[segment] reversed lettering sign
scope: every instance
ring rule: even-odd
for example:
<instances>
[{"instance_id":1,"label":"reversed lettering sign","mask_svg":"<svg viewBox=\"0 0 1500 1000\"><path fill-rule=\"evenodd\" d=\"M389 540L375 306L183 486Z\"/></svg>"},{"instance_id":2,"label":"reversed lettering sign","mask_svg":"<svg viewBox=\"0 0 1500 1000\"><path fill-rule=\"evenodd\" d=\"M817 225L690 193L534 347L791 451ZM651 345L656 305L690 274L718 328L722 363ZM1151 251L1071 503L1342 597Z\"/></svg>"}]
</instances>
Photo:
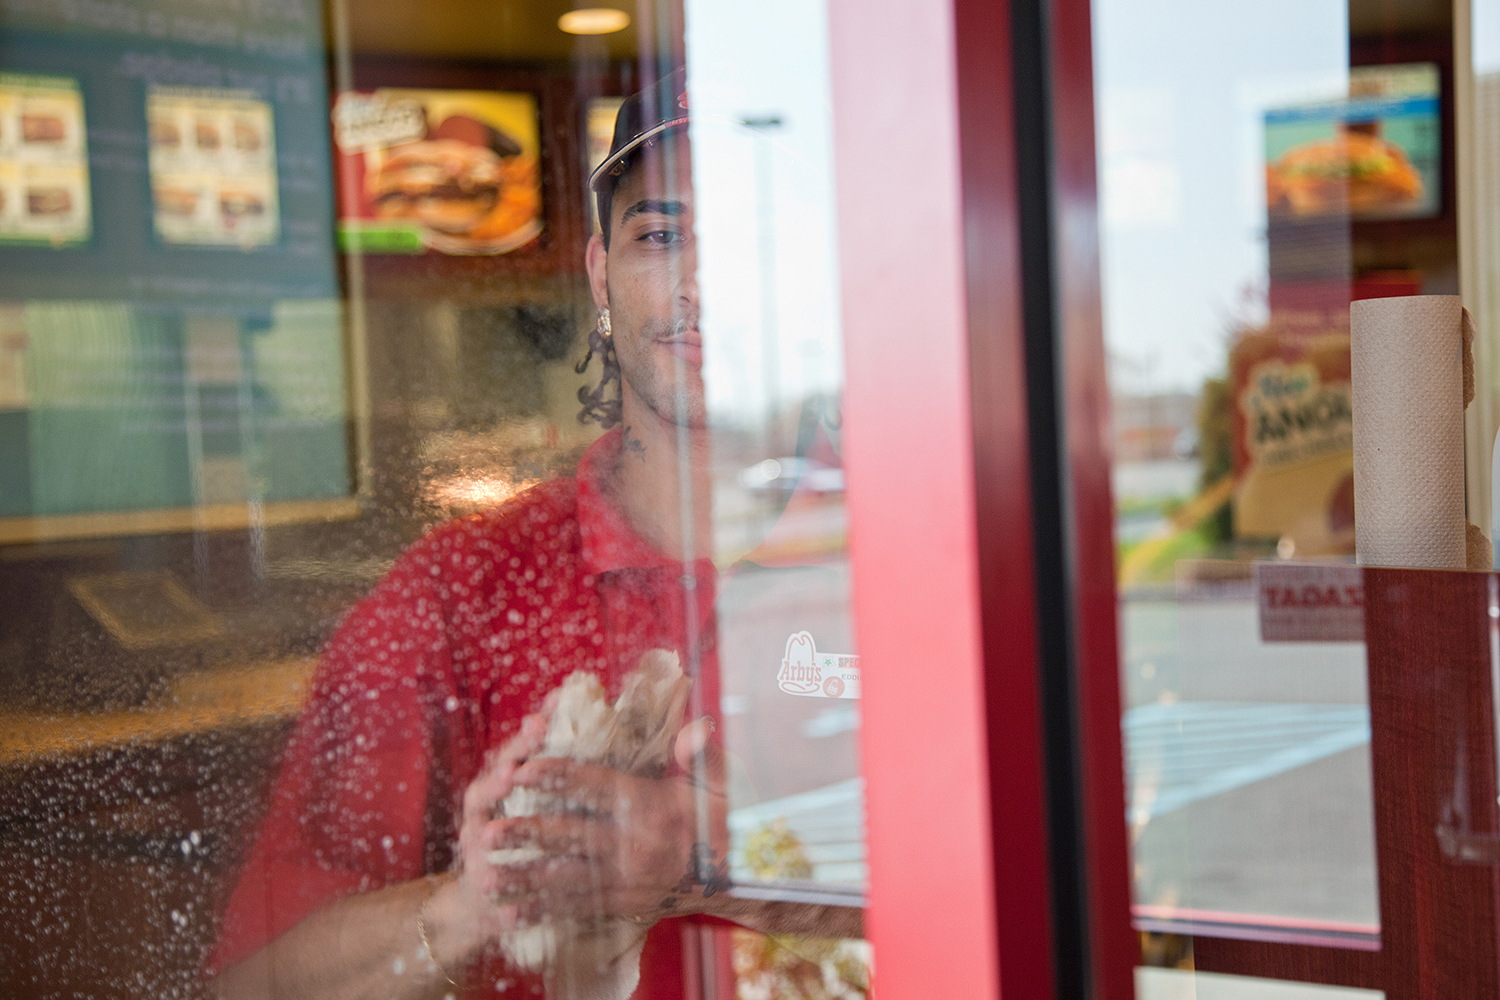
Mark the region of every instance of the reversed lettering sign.
<instances>
[{"instance_id":1,"label":"reversed lettering sign","mask_svg":"<svg viewBox=\"0 0 1500 1000\"><path fill-rule=\"evenodd\" d=\"M1258 603L1260 635L1262 642L1364 642L1364 591L1360 566L1348 564L1305 564L1274 562L1256 562L1253 567Z\"/></svg>"},{"instance_id":2,"label":"reversed lettering sign","mask_svg":"<svg viewBox=\"0 0 1500 1000\"><path fill-rule=\"evenodd\" d=\"M1246 425L1246 445L1252 460L1264 468L1290 466L1352 449L1352 421L1351 388L1347 381L1322 383L1317 367L1308 361L1290 365L1278 359L1257 365L1239 401Z\"/></svg>"},{"instance_id":3,"label":"reversed lettering sign","mask_svg":"<svg viewBox=\"0 0 1500 1000\"><path fill-rule=\"evenodd\" d=\"M788 638L784 657L777 679L780 690L788 694L810 697L856 699L860 698L860 675L857 655L817 652L812 635L806 631L799 631Z\"/></svg>"}]
</instances>

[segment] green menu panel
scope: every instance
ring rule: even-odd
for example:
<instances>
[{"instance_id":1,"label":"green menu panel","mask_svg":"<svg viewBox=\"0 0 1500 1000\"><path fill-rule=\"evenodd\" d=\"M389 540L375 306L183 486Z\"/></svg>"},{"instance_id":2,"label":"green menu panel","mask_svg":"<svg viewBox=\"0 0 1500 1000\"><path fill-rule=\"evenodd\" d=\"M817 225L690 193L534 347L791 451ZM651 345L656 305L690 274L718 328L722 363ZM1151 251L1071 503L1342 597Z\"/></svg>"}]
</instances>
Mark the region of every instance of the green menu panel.
<instances>
[{"instance_id":1,"label":"green menu panel","mask_svg":"<svg viewBox=\"0 0 1500 1000\"><path fill-rule=\"evenodd\" d=\"M123 303L31 302L18 311L25 347L9 351L10 373L0 417L0 516L112 513L213 504L347 497L351 493L340 306L335 300L281 302L260 313L186 313ZM13 309L6 319L13 344L18 320Z\"/></svg>"}]
</instances>

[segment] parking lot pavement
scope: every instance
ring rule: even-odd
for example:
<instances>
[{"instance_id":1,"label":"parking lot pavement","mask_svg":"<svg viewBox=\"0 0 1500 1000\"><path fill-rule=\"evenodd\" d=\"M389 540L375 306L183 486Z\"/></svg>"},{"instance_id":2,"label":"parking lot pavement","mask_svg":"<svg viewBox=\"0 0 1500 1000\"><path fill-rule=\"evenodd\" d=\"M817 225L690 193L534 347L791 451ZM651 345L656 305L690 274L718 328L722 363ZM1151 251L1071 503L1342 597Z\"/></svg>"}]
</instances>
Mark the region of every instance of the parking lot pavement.
<instances>
[{"instance_id":1,"label":"parking lot pavement","mask_svg":"<svg viewBox=\"0 0 1500 1000\"><path fill-rule=\"evenodd\" d=\"M1378 923L1363 647L1359 644L1262 644L1257 635L1254 603L1243 597L1216 601L1126 600L1121 604L1126 712L1123 721L1136 903L1161 907L1329 921L1366 926ZM862 780L827 780L739 806L730 819L737 846L753 831L782 818L805 845L819 881L859 885L864 877Z\"/></svg>"},{"instance_id":2,"label":"parking lot pavement","mask_svg":"<svg viewBox=\"0 0 1500 1000\"><path fill-rule=\"evenodd\" d=\"M1260 643L1253 599L1242 595L1217 600L1122 600L1122 663L1135 901L1150 905L1373 925L1378 921L1364 652L1361 643Z\"/></svg>"},{"instance_id":3,"label":"parking lot pavement","mask_svg":"<svg viewBox=\"0 0 1500 1000\"><path fill-rule=\"evenodd\" d=\"M1369 712L1364 706L1312 703L1174 702L1140 705L1127 710L1124 723L1129 819L1138 825L1195 803L1300 767L1369 742Z\"/></svg>"}]
</instances>

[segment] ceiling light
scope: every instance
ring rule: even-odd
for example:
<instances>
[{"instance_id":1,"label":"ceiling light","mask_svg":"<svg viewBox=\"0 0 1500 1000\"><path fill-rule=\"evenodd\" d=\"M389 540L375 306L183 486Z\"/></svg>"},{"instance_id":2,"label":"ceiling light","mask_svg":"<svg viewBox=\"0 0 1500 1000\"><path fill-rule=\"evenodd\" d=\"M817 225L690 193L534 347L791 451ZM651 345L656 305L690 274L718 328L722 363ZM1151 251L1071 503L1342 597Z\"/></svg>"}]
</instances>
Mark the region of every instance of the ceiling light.
<instances>
[{"instance_id":1,"label":"ceiling light","mask_svg":"<svg viewBox=\"0 0 1500 1000\"><path fill-rule=\"evenodd\" d=\"M562 15L558 21L558 26L563 32L579 35L599 35L617 32L628 26L631 19L626 11L610 8L585 8L570 11Z\"/></svg>"}]
</instances>

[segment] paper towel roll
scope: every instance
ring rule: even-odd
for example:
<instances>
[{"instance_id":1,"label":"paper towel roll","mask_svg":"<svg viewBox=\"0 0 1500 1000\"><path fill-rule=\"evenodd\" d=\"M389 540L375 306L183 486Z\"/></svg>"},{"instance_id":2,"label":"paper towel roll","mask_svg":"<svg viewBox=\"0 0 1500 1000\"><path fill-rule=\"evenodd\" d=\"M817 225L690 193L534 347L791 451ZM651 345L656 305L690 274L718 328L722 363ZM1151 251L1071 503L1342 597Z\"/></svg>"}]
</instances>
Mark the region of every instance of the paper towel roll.
<instances>
[{"instance_id":1,"label":"paper towel roll","mask_svg":"<svg viewBox=\"0 0 1500 1000\"><path fill-rule=\"evenodd\" d=\"M1356 552L1360 564L1459 570L1466 568L1466 535L1463 414L1465 404L1461 299L1457 296L1409 296L1354 301L1351 307L1351 365L1354 461Z\"/></svg>"}]
</instances>

